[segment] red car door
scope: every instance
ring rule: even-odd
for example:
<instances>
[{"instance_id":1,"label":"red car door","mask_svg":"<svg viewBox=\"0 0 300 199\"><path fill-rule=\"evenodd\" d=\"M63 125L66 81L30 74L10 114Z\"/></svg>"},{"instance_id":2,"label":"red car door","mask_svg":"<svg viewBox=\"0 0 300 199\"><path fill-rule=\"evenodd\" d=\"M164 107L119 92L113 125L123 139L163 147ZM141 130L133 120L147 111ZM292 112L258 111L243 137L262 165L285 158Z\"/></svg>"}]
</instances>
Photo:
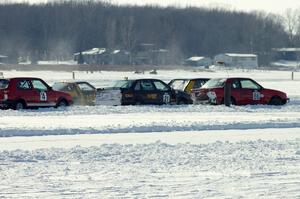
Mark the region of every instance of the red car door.
<instances>
[{"instance_id":1,"label":"red car door","mask_svg":"<svg viewBox=\"0 0 300 199\"><path fill-rule=\"evenodd\" d=\"M36 98L38 94L32 87L31 83L29 79L17 79L16 82L16 86L15 99L21 99L25 100L27 106L32 106L35 102L36 104Z\"/></svg>"},{"instance_id":2,"label":"red car door","mask_svg":"<svg viewBox=\"0 0 300 199\"><path fill-rule=\"evenodd\" d=\"M239 79L232 79L231 82L231 96L234 98L235 102L231 102L237 104L235 105L240 105L245 104L247 99L245 98L245 94L242 88L241 89L241 85Z\"/></svg>"},{"instance_id":3,"label":"red car door","mask_svg":"<svg viewBox=\"0 0 300 199\"><path fill-rule=\"evenodd\" d=\"M243 104L262 104L264 95L261 93L261 89L262 87L254 81L250 79L241 79L240 81L242 89L243 100Z\"/></svg>"},{"instance_id":4,"label":"red car door","mask_svg":"<svg viewBox=\"0 0 300 199\"><path fill-rule=\"evenodd\" d=\"M56 104L56 96L54 91L43 81L39 79L34 79L31 81L33 89L36 93L35 96L35 100L36 106L55 106Z\"/></svg>"}]
</instances>

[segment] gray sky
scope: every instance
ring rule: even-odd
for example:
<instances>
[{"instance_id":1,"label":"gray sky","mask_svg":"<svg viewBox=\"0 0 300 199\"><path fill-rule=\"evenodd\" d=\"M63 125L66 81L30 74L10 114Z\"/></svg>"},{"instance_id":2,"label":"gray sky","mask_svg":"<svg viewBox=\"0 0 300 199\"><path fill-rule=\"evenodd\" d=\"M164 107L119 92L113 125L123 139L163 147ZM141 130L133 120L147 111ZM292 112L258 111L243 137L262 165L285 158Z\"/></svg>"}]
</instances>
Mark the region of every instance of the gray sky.
<instances>
[{"instance_id":1,"label":"gray sky","mask_svg":"<svg viewBox=\"0 0 300 199\"><path fill-rule=\"evenodd\" d=\"M275 13L282 14L286 9L290 8L294 9L296 8L300 8L300 0L108 0L111 2L121 4L135 4L139 5L152 4L164 6L172 5L181 6L188 6L190 5L195 6L199 6L214 7L219 6L237 10L249 11L256 10L262 10ZM28 2L32 3L43 2L47 2L47 0L11 0L9 1ZM0 0L1 2L6 0Z\"/></svg>"}]
</instances>

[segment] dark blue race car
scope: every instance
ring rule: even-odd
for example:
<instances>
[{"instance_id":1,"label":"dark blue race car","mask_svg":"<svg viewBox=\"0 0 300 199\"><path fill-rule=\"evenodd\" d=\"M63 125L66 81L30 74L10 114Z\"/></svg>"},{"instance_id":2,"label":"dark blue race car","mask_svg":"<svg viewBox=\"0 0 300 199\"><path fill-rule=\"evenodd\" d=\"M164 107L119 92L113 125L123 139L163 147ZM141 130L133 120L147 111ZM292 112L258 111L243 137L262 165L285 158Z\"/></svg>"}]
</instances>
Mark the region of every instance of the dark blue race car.
<instances>
[{"instance_id":1,"label":"dark blue race car","mask_svg":"<svg viewBox=\"0 0 300 199\"><path fill-rule=\"evenodd\" d=\"M112 87L104 89L98 90L98 95L97 100L99 104L106 102L113 102L113 105L130 105L151 104L159 105L166 104L178 104L181 95L185 95L185 93L180 91L176 91L169 86L169 85L162 81L158 79L137 79L133 80L122 80L116 81Z\"/></svg>"}]
</instances>

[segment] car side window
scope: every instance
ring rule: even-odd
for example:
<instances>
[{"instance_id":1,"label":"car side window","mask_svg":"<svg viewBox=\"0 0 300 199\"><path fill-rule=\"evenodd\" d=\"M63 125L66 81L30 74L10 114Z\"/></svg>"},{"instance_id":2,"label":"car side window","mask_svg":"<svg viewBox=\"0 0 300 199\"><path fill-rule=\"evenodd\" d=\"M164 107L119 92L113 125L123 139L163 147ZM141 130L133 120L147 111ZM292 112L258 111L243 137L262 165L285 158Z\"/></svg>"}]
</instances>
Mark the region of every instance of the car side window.
<instances>
[{"instance_id":1,"label":"car side window","mask_svg":"<svg viewBox=\"0 0 300 199\"><path fill-rule=\"evenodd\" d=\"M38 80L32 80L32 84L34 89L41 91L47 91L48 89L48 88L42 81Z\"/></svg>"},{"instance_id":2,"label":"car side window","mask_svg":"<svg viewBox=\"0 0 300 199\"><path fill-rule=\"evenodd\" d=\"M139 91L141 90L141 82L139 81L137 81L135 86L134 89L134 90Z\"/></svg>"},{"instance_id":3,"label":"car side window","mask_svg":"<svg viewBox=\"0 0 300 199\"><path fill-rule=\"evenodd\" d=\"M160 81L153 81L154 84L157 90L162 91L168 91L169 89L169 87L167 85Z\"/></svg>"},{"instance_id":4,"label":"car side window","mask_svg":"<svg viewBox=\"0 0 300 199\"><path fill-rule=\"evenodd\" d=\"M5 79L0 79L0 89L4 89L8 88L9 84L9 81Z\"/></svg>"},{"instance_id":5,"label":"car side window","mask_svg":"<svg viewBox=\"0 0 300 199\"><path fill-rule=\"evenodd\" d=\"M141 83L141 89L146 91L150 91L155 90L155 89L151 81L152 80L142 80Z\"/></svg>"},{"instance_id":6,"label":"car side window","mask_svg":"<svg viewBox=\"0 0 300 199\"><path fill-rule=\"evenodd\" d=\"M238 80L233 80L231 86L231 88L236 89L240 89L241 87L240 81Z\"/></svg>"},{"instance_id":7,"label":"car side window","mask_svg":"<svg viewBox=\"0 0 300 199\"><path fill-rule=\"evenodd\" d=\"M31 88L29 80L19 80L17 83L17 89L24 90L30 90Z\"/></svg>"},{"instance_id":8,"label":"car side window","mask_svg":"<svg viewBox=\"0 0 300 199\"><path fill-rule=\"evenodd\" d=\"M254 82L250 80L241 80L241 84L242 88L249 89L260 89L260 86Z\"/></svg>"},{"instance_id":9,"label":"car side window","mask_svg":"<svg viewBox=\"0 0 300 199\"><path fill-rule=\"evenodd\" d=\"M87 91L94 91L94 88L88 84L84 83L79 83L77 84L80 89L80 90Z\"/></svg>"},{"instance_id":10,"label":"car side window","mask_svg":"<svg viewBox=\"0 0 300 199\"><path fill-rule=\"evenodd\" d=\"M193 89L201 88L205 83L205 81L203 80L195 80L195 82L193 86Z\"/></svg>"}]
</instances>

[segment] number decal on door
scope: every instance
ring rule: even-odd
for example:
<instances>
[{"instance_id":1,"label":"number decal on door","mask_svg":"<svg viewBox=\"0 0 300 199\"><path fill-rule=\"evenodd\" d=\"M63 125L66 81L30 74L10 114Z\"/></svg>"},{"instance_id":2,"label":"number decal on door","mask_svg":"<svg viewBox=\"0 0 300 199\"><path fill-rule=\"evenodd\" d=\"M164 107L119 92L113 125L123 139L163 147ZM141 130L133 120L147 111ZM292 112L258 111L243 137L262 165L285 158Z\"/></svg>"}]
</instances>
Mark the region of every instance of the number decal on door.
<instances>
[{"instance_id":1,"label":"number decal on door","mask_svg":"<svg viewBox=\"0 0 300 199\"><path fill-rule=\"evenodd\" d=\"M163 96L163 102L167 104L170 103L170 95L167 93L166 92Z\"/></svg>"},{"instance_id":2,"label":"number decal on door","mask_svg":"<svg viewBox=\"0 0 300 199\"><path fill-rule=\"evenodd\" d=\"M40 94L40 101L47 101L47 93L43 91L41 91Z\"/></svg>"},{"instance_id":3,"label":"number decal on door","mask_svg":"<svg viewBox=\"0 0 300 199\"><path fill-rule=\"evenodd\" d=\"M260 100L261 98L261 93L257 91L254 91L253 94L253 100Z\"/></svg>"}]
</instances>

